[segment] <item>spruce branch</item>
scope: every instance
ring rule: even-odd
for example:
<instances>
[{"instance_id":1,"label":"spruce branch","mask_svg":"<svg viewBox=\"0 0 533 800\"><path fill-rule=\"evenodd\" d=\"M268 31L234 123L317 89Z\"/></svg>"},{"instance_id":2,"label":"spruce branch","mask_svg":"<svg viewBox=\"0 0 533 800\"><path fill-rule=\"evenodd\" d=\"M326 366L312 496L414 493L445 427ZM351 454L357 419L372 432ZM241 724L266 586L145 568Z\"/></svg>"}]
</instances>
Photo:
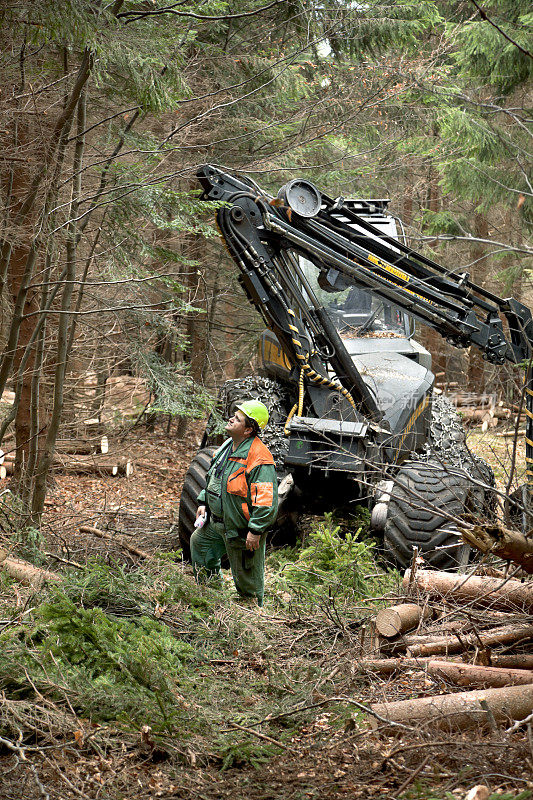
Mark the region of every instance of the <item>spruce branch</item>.
<instances>
[{"instance_id":1,"label":"spruce branch","mask_svg":"<svg viewBox=\"0 0 533 800\"><path fill-rule=\"evenodd\" d=\"M495 22L490 18L485 10L474 0L469 0L476 8L482 19L487 22L493 27L507 40L522 53L530 58L533 58L533 54L528 50L522 47L519 43L514 40Z\"/></svg>"},{"instance_id":2,"label":"spruce branch","mask_svg":"<svg viewBox=\"0 0 533 800\"><path fill-rule=\"evenodd\" d=\"M211 15L203 15L188 11L179 11L175 8L184 2L175 3L160 9L141 11L127 11L118 13L116 18L125 18L125 25L144 18L169 14L180 17L192 18L204 21L219 21L239 19L258 15L276 6L286 4L287 0L274 0L274 1L260 8L253 11L236 13L237 14Z\"/></svg>"}]
</instances>

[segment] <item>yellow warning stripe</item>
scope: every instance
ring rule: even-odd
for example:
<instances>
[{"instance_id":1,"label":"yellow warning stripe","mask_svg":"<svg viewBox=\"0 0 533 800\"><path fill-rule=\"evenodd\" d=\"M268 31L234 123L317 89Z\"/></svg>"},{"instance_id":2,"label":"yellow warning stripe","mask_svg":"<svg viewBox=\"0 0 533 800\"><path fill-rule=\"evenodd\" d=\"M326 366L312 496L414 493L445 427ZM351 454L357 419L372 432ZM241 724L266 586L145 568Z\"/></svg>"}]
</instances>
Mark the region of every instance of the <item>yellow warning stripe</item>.
<instances>
[{"instance_id":1,"label":"yellow warning stripe","mask_svg":"<svg viewBox=\"0 0 533 800\"><path fill-rule=\"evenodd\" d=\"M397 452L398 454L406 438L414 424L423 411L426 409L429 403L429 396L426 396L424 399L415 410L409 419L407 424L401 437L399 443L397 447Z\"/></svg>"},{"instance_id":2,"label":"yellow warning stripe","mask_svg":"<svg viewBox=\"0 0 533 800\"><path fill-rule=\"evenodd\" d=\"M525 440L527 444L533 447L533 441L526 437Z\"/></svg>"}]
</instances>

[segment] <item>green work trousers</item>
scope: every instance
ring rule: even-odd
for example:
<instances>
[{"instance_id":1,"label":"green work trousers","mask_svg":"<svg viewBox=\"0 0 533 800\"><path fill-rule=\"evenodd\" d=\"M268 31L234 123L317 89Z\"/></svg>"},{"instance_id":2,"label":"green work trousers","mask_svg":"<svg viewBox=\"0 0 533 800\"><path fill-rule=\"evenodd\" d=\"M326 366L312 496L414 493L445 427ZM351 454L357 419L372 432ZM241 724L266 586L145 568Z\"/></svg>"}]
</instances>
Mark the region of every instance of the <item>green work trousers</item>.
<instances>
[{"instance_id":1,"label":"green work trousers","mask_svg":"<svg viewBox=\"0 0 533 800\"><path fill-rule=\"evenodd\" d=\"M192 535L190 541L191 555L195 577L201 583L220 576L221 558L227 553L229 560L232 574L237 593L246 598L257 597L258 605L262 607L264 592L264 571L266 540L266 533L261 536L259 549L252 551L246 550L245 537L226 537L223 523L210 520L204 527L196 530Z\"/></svg>"}]
</instances>

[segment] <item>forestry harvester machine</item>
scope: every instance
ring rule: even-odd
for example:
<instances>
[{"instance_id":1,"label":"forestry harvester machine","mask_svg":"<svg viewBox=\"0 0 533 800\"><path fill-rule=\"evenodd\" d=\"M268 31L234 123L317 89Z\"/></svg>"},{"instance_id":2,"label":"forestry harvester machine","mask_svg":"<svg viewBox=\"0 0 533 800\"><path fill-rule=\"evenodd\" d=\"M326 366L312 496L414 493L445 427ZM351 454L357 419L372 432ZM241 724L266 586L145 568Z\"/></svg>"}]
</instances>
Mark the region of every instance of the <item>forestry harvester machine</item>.
<instances>
[{"instance_id":1,"label":"forestry harvester machine","mask_svg":"<svg viewBox=\"0 0 533 800\"><path fill-rule=\"evenodd\" d=\"M230 175L208 164L197 172L205 200L223 202L216 215L220 233L239 270L239 282L268 327L260 341L261 366L257 375L227 382L220 391L218 409L210 417L201 447L186 475L180 505L179 534L186 555L196 513L196 495L205 483L205 475L216 445L221 444L220 414L227 419L238 400L260 398L270 409L270 422L262 436L277 461L280 501L279 525L299 512L318 513L338 508L345 512L366 501L371 509L371 530L382 538L387 555L401 567L410 563L414 546L436 568L447 568L469 557L458 534L457 519L467 513L494 515L494 476L485 461L470 452L452 403L435 393L430 353L414 340L414 320L429 326L458 348L476 346L490 363L525 363L532 355L533 322L530 310L513 298L502 299L470 281L467 271L446 268L408 247L385 200L354 200L330 197L305 180L291 180L273 198L248 177ZM516 519L528 505L533 473L533 381L527 371L525 384L527 484L515 493Z\"/></svg>"}]
</instances>

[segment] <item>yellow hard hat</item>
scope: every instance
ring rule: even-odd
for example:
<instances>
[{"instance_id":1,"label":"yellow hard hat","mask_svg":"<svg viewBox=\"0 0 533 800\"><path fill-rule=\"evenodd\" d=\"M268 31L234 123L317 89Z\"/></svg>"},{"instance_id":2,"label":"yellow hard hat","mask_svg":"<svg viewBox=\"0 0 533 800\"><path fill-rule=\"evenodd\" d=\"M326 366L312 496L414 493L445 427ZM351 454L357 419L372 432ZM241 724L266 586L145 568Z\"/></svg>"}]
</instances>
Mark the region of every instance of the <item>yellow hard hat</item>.
<instances>
[{"instance_id":1,"label":"yellow hard hat","mask_svg":"<svg viewBox=\"0 0 533 800\"><path fill-rule=\"evenodd\" d=\"M237 409L241 411L247 417L255 421L258 425L260 429L264 429L268 423L269 415L267 407L262 402L255 400L246 400L236 406Z\"/></svg>"}]
</instances>

